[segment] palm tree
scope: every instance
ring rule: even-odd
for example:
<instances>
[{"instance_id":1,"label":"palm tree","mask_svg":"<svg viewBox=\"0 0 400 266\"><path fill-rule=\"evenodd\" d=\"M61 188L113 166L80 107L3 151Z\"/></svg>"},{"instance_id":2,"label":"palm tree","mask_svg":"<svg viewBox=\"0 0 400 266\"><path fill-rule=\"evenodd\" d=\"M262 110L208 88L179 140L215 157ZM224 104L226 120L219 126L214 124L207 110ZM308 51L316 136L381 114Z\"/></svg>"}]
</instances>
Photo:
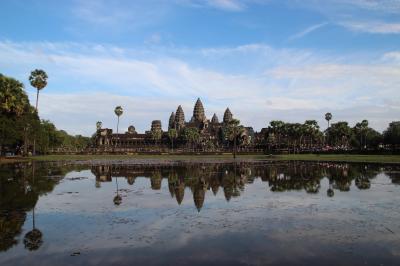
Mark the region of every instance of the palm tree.
<instances>
[{"instance_id":1,"label":"palm tree","mask_svg":"<svg viewBox=\"0 0 400 266\"><path fill-rule=\"evenodd\" d=\"M48 77L45 71L44 71L40 69L34 69L36 70L32 71L30 76L29 77L30 84L37 89L36 105L35 106L36 112L38 112L38 108L39 92L41 90L45 87L47 86L47 81ZM36 153L36 137L34 137L33 146L33 155L37 154Z\"/></svg>"},{"instance_id":2,"label":"palm tree","mask_svg":"<svg viewBox=\"0 0 400 266\"><path fill-rule=\"evenodd\" d=\"M102 125L102 122L101 121L97 121L96 123L96 127L97 131L101 129Z\"/></svg>"},{"instance_id":3,"label":"palm tree","mask_svg":"<svg viewBox=\"0 0 400 266\"><path fill-rule=\"evenodd\" d=\"M119 123L119 118L123 113L123 108L121 106L117 106L114 111L118 118L117 127L117 133L118 135Z\"/></svg>"},{"instance_id":4,"label":"palm tree","mask_svg":"<svg viewBox=\"0 0 400 266\"><path fill-rule=\"evenodd\" d=\"M154 130L152 131L151 132L151 138L154 140L155 144L158 144L159 140L160 141L162 137L162 131L160 130Z\"/></svg>"},{"instance_id":5,"label":"palm tree","mask_svg":"<svg viewBox=\"0 0 400 266\"><path fill-rule=\"evenodd\" d=\"M116 183L116 188L117 194L113 199L114 204L118 206L119 205L120 205L122 201L122 197L119 194L118 181L118 177L115 177Z\"/></svg>"},{"instance_id":6,"label":"palm tree","mask_svg":"<svg viewBox=\"0 0 400 266\"><path fill-rule=\"evenodd\" d=\"M364 138L364 145L366 148L367 143L366 142L366 138L368 127L368 120L362 120L361 125L361 133L364 133L365 137Z\"/></svg>"},{"instance_id":7,"label":"palm tree","mask_svg":"<svg viewBox=\"0 0 400 266\"><path fill-rule=\"evenodd\" d=\"M35 227L35 206L33 206L32 213L32 225L33 229L27 233L24 237L24 241L25 248L26 248L31 251L36 250L41 246L43 242L42 235L43 235L41 231ZM34 190L35 176L35 163L33 163L32 166L32 190Z\"/></svg>"},{"instance_id":8,"label":"palm tree","mask_svg":"<svg viewBox=\"0 0 400 266\"><path fill-rule=\"evenodd\" d=\"M47 83L48 76L47 76L46 72L40 69L34 69L36 70L32 71L30 76L29 77L30 84L37 89L36 106L36 112L38 109L38 103L39 95L39 91L46 87Z\"/></svg>"},{"instance_id":9,"label":"palm tree","mask_svg":"<svg viewBox=\"0 0 400 266\"><path fill-rule=\"evenodd\" d=\"M233 140L234 144L233 156L234 160L236 158L237 146L237 137L242 133L243 129L240 125L240 121L237 119L232 119L228 124L228 128L227 132L228 136L227 136L229 140Z\"/></svg>"},{"instance_id":10,"label":"palm tree","mask_svg":"<svg viewBox=\"0 0 400 266\"><path fill-rule=\"evenodd\" d=\"M270 126L272 129L272 130L277 137L277 141L278 149L280 148L282 134L285 130L285 123L282 121L278 120L274 120L270 122Z\"/></svg>"},{"instance_id":11,"label":"palm tree","mask_svg":"<svg viewBox=\"0 0 400 266\"><path fill-rule=\"evenodd\" d=\"M174 140L178 137L177 130L173 128L172 128L168 130L168 135L171 141L172 148L172 152L173 152L174 146Z\"/></svg>"},{"instance_id":12,"label":"palm tree","mask_svg":"<svg viewBox=\"0 0 400 266\"><path fill-rule=\"evenodd\" d=\"M332 118L333 117L331 113L329 112L325 114L325 119L328 123L327 132L326 130L327 134L327 140L329 143L328 135L329 131L330 121Z\"/></svg>"},{"instance_id":13,"label":"palm tree","mask_svg":"<svg viewBox=\"0 0 400 266\"><path fill-rule=\"evenodd\" d=\"M328 127L329 129L330 121L332 118L332 114L329 112L325 114L325 119L328 123Z\"/></svg>"}]
</instances>

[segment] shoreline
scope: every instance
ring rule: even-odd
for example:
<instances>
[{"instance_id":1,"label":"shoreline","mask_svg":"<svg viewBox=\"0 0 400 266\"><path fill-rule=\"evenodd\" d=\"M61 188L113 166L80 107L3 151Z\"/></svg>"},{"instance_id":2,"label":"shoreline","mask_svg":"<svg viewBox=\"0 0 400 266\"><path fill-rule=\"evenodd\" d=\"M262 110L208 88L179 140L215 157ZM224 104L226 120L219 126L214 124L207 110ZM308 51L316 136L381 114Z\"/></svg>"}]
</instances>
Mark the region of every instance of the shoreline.
<instances>
[{"instance_id":1,"label":"shoreline","mask_svg":"<svg viewBox=\"0 0 400 266\"><path fill-rule=\"evenodd\" d=\"M244 162L282 161L303 161L326 162L349 163L369 163L392 164L400 164L400 155L366 155L344 154L328 154L330 155L304 154L276 155L238 155L235 161L230 153L222 155L47 155L31 157L16 157L0 158L0 164L9 164L34 161L41 162L53 162L62 161L80 163L98 164L103 162L112 163L143 164L160 164L192 162L205 163L221 163Z\"/></svg>"}]
</instances>

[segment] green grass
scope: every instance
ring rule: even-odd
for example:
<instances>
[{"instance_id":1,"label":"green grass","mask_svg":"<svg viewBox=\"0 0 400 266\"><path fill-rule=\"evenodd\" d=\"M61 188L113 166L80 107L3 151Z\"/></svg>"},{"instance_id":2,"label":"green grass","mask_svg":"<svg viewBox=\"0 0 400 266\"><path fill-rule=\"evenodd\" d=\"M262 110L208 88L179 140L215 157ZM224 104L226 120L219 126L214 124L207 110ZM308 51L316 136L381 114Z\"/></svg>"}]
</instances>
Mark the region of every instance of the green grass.
<instances>
[{"instance_id":1,"label":"green grass","mask_svg":"<svg viewBox=\"0 0 400 266\"><path fill-rule=\"evenodd\" d=\"M110 160L144 160L148 159L153 160L169 160L192 161L208 161L231 160L233 159L231 154L215 155L170 155L167 154L163 155L49 155L26 158L0 159L0 163L12 163L14 162L31 160L38 161L83 161L100 160L105 161ZM305 154L292 154L288 155L275 155L271 156L267 155L238 155L237 158L242 159L258 161L263 160L290 161L296 160L301 161L320 161L343 162L357 162L380 163L400 163L400 155L365 155L335 154L327 155Z\"/></svg>"},{"instance_id":2,"label":"green grass","mask_svg":"<svg viewBox=\"0 0 400 266\"><path fill-rule=\"evenodd\" d=\"M368 155L346 154L327 154L323 155L311 154L296 154L292 155L279 155L275 156L275 159L280 160L288 160L311 161L324 161L345 162L358 162L381 163L400 163L400 155Z\"/></svg>"}]
</instances>

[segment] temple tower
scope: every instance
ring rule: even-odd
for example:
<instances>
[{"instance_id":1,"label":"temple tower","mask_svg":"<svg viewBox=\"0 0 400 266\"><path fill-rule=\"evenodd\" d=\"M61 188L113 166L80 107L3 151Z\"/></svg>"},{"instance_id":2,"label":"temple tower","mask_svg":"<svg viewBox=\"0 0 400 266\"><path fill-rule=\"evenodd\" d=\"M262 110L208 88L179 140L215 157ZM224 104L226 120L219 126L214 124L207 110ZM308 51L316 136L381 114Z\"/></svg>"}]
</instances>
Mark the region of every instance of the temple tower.
<instances>
[{"instance_id":1,"label":"temple tower","mask_svg":"<svg viewBox=\"0 0 400 266\"><path fill-rule=\"evenodd\" d=\"M216 114L214 112L213 118L212 116L211 123L214 124L218 124L219 122L219 120Z\"/></svg>"},{"instance_id":2,"label":"temple tower","mask_svg":"<svg viewBox=\"0 0 400 266\"><path fill-rule=\"evenodd\" d=\"M176 113L172 112L169 119L169 124L168 129L172 129L175 128L175 114Z\"/></svg>"},{"instance_id":3,"label":"temple tower","mask_svg":"<svg viewBox=\"0 0 400 266\"><path fill-rule=\"evenodd\" d=\"M205 119L205 114L203 105L200 99L201 98L198 98L195 104L193 111L193 119L192 117L193 122L203 122Z\"/></svg>"},{"instance_id":4,"label":"temple tower","mask_svg":"<svg viewBox=\"0 0 400 266\"><path fill-rule=\"evenodd\" d=\"M159 131L157 132L162 132L162 128L161 121L159 120L153 120L151 126L151 131L154 132Z\"/></svg>"},{"instance_id":5,"label":"temple tower","mask_svg":"<svg viewBox=\"0 0 400 266\"><path fill-rule=\"evenodd\" d=\"M131 134L137 134L137 133L134 126L132 125L128 127L128 132L126 133Z\"/></svg>"},{"instance_id":6,"label":"temple tower","mask_svg":"<svg viewBox=\"0 0 400 266\"><path fill-rule=\"evenodd\" d=\"M184 127L185 123L185 118L183 110L181 106L182 105L179 105L176 112L175 117L175 125L177 130L179 130Z\"/></svg>"},{"instance_id":7,"label":"temple tower","mask_svg":"<svg viewBox=\"0 0 400 266\"><path fill-rule=\"evenodd\" d=\"M225 111L223 119L224 124L225 123L229 123L233 118L233 116L230 110L229 109L228 107Z\"/></svg>"}]
</instances>

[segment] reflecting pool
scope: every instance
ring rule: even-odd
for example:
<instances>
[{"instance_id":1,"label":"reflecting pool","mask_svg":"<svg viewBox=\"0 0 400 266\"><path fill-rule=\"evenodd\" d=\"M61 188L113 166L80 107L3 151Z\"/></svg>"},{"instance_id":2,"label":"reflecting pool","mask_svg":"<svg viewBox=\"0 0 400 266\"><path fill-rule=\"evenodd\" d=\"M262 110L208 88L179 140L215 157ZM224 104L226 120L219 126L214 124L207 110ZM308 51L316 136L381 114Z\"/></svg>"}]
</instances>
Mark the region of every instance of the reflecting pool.
<instances>
[{"instance_id":1,"label":"reflecting pool","mask_svg":"<svg viewBox=\"0 0 400 266\"><path fill-rule=\"evenodd\" d=\"M25 163L0 166L0 265L218 265L400 265L400 166L392 165L304 162L173 163L159 164L155 163L143 164L116 162L107 164L95 161L92 165L65 163Z\"/></svg>"}]
</instances>

